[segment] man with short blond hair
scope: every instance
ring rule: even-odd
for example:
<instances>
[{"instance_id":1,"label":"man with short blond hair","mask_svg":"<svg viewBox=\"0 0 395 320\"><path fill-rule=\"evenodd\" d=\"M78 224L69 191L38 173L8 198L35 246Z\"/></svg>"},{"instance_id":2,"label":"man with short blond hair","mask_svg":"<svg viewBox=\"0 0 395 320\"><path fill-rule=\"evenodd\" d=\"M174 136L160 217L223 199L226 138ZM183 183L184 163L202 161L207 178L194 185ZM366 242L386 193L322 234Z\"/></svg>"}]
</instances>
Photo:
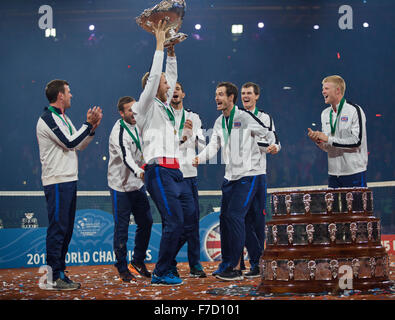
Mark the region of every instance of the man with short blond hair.
<instances>
[{"instance_id":1,"label":"man with short blond hair","mask_svg":"<svg viewBox=\"0 0 395 320\"><path fill-rule=\"evenodd\" d=\"M185 185L178 158L180 142L179 135L179 127L177 127L173 111L169 104L174 92L177 79L177 61L173 45L167 48L166 71L162 72L164 53L164 47L165 35L169 28L166 21L161 20L157 26L153 26L157 44L148 78L138 101L133 104L132 109L138 129L141 133L144 159L146 163L144 178L145 185L161 216L162 222L162 232L157 262L153 271L151 279L151 285L179 285L183 283L182 279L171 273L170 265L176 254L179 241L183 231L185 217L195 212L193 196Z\"/></svg>"},{"instance_id":2,"label":"man with short blond hair","mask_svg":"<svg viewBox=\"0 0 395 320\"><path fill-rule=\"evenodd\" d=\"M361 107L349 101L344 98L346 84L342 76L334 75L333 76L325 77L322 82L322 93L326 104L330 104L330 107L324 109L321 115L322 131L314 131L308 128L308 135L313 142L324 151L328 153L328 187L332 188L351 187L367 187L366 174L368 159L366 125L366 117Z\"/></svg>"},{"instance_id":3,"label":"man with short blond hair","mask_svg":"<svg viewBox=\"0 0 395 320\"><path fill-rule=\"evenodd\" d=\"M324 84L328 82L330 82L336 85L340 90L340 94L343 96L345 92L346 86L344 79L340 76L336 75L331 75L333 76L329 76L325 77L322 81L322 84Z\"/></svg>"}]
</instances>

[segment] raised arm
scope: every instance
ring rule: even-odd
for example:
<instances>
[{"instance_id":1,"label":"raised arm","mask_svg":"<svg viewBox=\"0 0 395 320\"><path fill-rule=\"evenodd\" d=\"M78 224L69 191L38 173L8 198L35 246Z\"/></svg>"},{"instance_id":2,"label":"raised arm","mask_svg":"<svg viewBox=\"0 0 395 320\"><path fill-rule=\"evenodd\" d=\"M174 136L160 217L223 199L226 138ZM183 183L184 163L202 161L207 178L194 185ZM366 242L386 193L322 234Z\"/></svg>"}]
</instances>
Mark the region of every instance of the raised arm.
<instances>
[{"instance_id":1,"label":"raised arm","mask_svg":"<svg viewBox=\"0 0 395 320\"><path fill-rule=\"evenodd\" d=\"M153 61L149 73L148 78L141 94L138 101L133 105L133 111L137 116L142 115L146 115L148 110L151 105L152 101L155 97L157 93L163 68L164 48L165 35L168 28L167 26L167 22L160 21L157 26L153 27L156 40L156 50L154 54Z\"/></svg>"},{"instance_id":2,"label":"raised arm","mask_svg":"<svg viewBox=\"0 0 395 320\"><path fill-rule=\"evenodd\" d=\"M177 61L176 59L174 46L170 46L167 50L166 69L165 73L166 79L170 87L167 93L167 104L170 104L175 88L177 80L178 75L177 72Z\"/></svg>"}]
</instances>

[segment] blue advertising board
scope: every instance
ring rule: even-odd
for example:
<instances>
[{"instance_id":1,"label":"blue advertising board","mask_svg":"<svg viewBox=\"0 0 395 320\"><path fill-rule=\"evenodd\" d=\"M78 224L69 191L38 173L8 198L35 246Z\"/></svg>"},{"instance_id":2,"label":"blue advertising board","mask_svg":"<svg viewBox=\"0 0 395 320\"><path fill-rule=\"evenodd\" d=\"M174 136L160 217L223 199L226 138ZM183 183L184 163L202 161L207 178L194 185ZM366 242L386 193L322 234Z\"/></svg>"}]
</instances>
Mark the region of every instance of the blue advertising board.
<instances>
[{"instance_id":1,"label":"blue advertising board","mask_svg":"<svg viewBox=\"0 0 395 320\"><path fill-rule=\"evenodd\" d=\"M101 265L114 264L116 260L113 250L113 232L114 224L112 214L101 210L93 209L83 209L76 212L73 236L70 243L66 261L67 266L88 265ZM46 234L47 228L33 226L26 228L18 228L0 229L0 269L10 268L37 267L46 264ZM212 212L200 220L201 261L220 260L219 212ZM153 223L150 242L146 255L146 263L153 263L157 262L162 227L160 223ZM130 260L132 255L136 228L136 224L130 224L128 238L128 259ZM178 262L187 262L187 245L184 245L177 257Z\"/></svg>"}]
</instances>

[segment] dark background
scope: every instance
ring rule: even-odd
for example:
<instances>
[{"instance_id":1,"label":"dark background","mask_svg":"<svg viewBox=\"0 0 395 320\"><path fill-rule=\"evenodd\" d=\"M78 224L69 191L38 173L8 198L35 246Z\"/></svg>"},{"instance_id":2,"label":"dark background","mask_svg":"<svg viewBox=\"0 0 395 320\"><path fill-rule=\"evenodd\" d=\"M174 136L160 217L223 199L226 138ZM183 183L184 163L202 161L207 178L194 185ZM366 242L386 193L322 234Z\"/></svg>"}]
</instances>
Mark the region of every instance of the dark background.
<instances>
[{"instance_id":1,"label":"dark background","mask_svg":"<svg viewBox=\"0 0 395 320\"><path fill-rule=\"evenodd\" d=\"M179 75L187 94L184 105L199 113L206 129L211 128L218 115L214 99L215 86L220 81L232 81L239 87L248 80L258 83L262 89L259 107L273 116L282 149L278 155L268 157L268 187L290 187L327 184L327 156L307 138L307 128L320 129L320 114L325 107L321 92L321 81L327 75L340 74L347 83L346 98L362 107L366 113L369 157L368 182L395 180L393 156L394 86L394 22L395 2L390 0L326 1L272 0L268 1L204 0L187 0L187 8L181 31L190 35L187 40L176 46ZM95 139L79 156L79 190L107 190L107 161L102 160L104 155L108 158L108 137L114 123L119 117L116 108L118 97L126 95L139 96L141 91L141 77L150 67L155 47L154 37L140 28L133 19L145 9L154 6L160 0L122 0L34 1L0 1L0 160L0 190L41 190L41 168L35 131L37 121L47 103L44 91L45 85L52 79L59 78L69 81L73 96L72 107L68 113L77 129L85 120L87 108L100 105L105 113ZM199 189L204 190L219 190L223 178L224 164L200 166L199 171ZM56 37L46 38L38 25L38 8L45 3L53 8ZM339 6L349 4L353 10L353 30L341 30L338 25ZM244 33L238 37L231 34L231 24L244 24ZM256 26L261 20L266 24L262 30ZM203 25L200 31L193 29L196 23ZM87 28L92 24L97 28L92 32ZM365 22L369 23L368 29L361 26ZM312 29L315 24L320 25L318 30Z\"/></svg>"}]
</instances>

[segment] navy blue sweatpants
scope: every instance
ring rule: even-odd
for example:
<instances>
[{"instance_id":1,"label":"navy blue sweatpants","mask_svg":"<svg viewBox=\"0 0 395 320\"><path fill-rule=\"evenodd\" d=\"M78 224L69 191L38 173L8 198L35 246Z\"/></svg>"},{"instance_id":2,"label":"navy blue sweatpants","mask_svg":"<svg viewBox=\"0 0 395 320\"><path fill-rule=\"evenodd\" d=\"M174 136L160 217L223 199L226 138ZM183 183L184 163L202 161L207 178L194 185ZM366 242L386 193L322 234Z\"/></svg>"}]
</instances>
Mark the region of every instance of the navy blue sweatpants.
<instances>
[{"instance_id":1,"label":"navy blue sweatpants","mask_svg":"<svg viewBox=\"0 0 395 320\"><path fill-rule=\"evenodd\" d=\"M254 198L252 201L251 206L246 216L245 222L246 234L246 238L245 245L249 255L251 268L259 264L259 260L262 254L264 249L265 237L265 224L266 194L267 190L266 183L266 175L259 175L256 182L258 185L258 189Z\"/></svg>"},{"instance_id":2,"label":"navy blue sweatpants","mask_svg":"<svg viewBox=\"0 0 395 320\"><path fill-rule=\"evenodd\" d=\"M169 272L171 263L176 255L179 242L184 229L184 220L189 221L195 213L194 199L191 192L183 178L182 172L178 169L171 169L160 166L156 164L152 165L147 165L145 171L145 183L146 187L158 209L161 216L162 224L162 231L158 259L154 269L154 274L159 277L163 276Z\"/></svg>"},{"instance_id":3,"label":"navy blue sweatpants","mask_svg":"<svg viewBox=\"0 0 395 320\"><path fill-rule=\"evenodd\" d=\"M200 215L198 195L197 177L190 177L185 179L184 177L185 185L191 191L194 201L195 211L193 215L188 214L188 215L184 217L184 230L179 242L177 252L177 254L186 242L187 244L187 250L188 260L190 268L196 266L200 261L200 246L199 227ZM172 263L173 267L177 265L175 258Z\"/></svg>"},{"instance_id":4,"label":"navy blue sweatpants","mask_svg":"<svg viewBox=\"0 0 395 320\"><path fill-rule=\"evenodd\" d=\"M66 269L65 260L71 238L73 232L76 208L77 181L55 184L44 186L44 193L46 198L49 224L47 229L46 244L46 256L47 264L52 268L53 276L53 281L57 280L62 272Z\"/></svg>"},{"instance_id":5,"label":"navy blue sweatpants","mask_svg":"<svg viewBox=\"0 0 395 320\"><path fill-rule=\"evenodd\" d=\"M350 175L341 176L337 176L329 175L328 180L328 187L331 188L335 188L356 187L367 187L366 176L366 171L364 171L359 173Z\"/></svg>"},{"instance_id":6,"label":"navy blue sweatpants","mask_svg":"<svg viewBox=\"0 0 395 320\"><path fill-rule=\"evenodd\" d=\"M259 176L247 176L238 180L230 181L224 179L222 188L221 212L219 217L220 223L221 249L222 263L223 263L233 268L239 264L240 258L240 254L244 247L246 237L245 220L246 215L252 203L256 196L257 191L259 187Z\"/></svg>"},{"instance_id":7,"label":"navy blue sweatpants","mask_svg":"<svg viewBox=\"0 0 395 320\"><path fill-rule=\"evenodd\" d=\"M127 270L127 250L128 232L130 219L130 215L132 212L137 227L134 242L135 243L133 253L132 261L138 263L143 263L146 256L146 251L148 247L151 234L152 225L153 221L147 196L145 187L144 186L139 190L128 192L121 192L110 189L112 201L114 224L114 233L113 244L116 260L115 266L120 273Z\"/></svg>"}]
</instances>

